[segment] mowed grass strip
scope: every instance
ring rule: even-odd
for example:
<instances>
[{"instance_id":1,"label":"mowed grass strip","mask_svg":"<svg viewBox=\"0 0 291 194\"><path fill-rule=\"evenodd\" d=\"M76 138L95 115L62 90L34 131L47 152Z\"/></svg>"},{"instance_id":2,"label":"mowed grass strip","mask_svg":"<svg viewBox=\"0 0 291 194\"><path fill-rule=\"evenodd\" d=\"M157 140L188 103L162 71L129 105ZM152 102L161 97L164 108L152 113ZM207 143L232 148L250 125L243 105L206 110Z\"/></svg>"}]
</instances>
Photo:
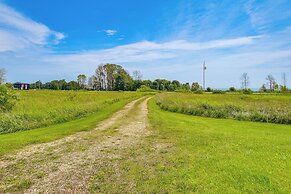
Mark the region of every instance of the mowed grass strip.
<instances>
[{"instance_id":1,"label":"mowed grass strip","mask_svg":"<svg viewBox=\"0 0 291 194\"><path fill-rule=\"evenodd\" d=\"M93 129L95 128L97 123L107 118L115 112L122 108L126 104L131 101L139 97L139 95L134 95L130 98L126 98L109 105L105 106L97 112L89 116L71 121L59 124L52 125L47 127L39 128L25 131L21 131L13 133L5 134L0 135L0 156L7 154L22 148L25 146L32 144L41 143L52 141L77 132Z\"/></svg>"},{"instance_id":2,"label":"mowed grass strip","mask_svg":"<svg viewBox=\"0 0 291 194\"><path fill-rule=\"evenodd\" d=\"M155 161L154 170L146 170L155 174L144 175L151 178L142 183L138 181L139 186L147 185L154 192L164 192L173 193L180 192L187 193L191 192L202 193L291 193L291 187L290 183L291 177L291 125L283 125L242 121L238 121L226 119L218 119L199 117L170 112L162 110L157 106L155 100L149 101L149 118L154 131L158 134L153 141L167 145L173 145L173 148L166 149L161 155L156 155Z\"/></svg>"}]
</instances>

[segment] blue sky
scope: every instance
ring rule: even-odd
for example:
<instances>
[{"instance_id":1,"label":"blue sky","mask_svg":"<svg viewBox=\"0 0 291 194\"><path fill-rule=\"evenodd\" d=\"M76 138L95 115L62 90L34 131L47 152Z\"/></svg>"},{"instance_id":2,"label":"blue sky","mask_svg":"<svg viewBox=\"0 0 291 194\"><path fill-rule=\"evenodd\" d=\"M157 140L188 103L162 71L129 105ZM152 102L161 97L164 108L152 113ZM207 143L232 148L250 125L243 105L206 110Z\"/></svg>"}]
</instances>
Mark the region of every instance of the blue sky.
<instances>
[{"instance_id":1,"label":"blue sky","mask_svg":"<svg viewBox=\"0 0 291 194\"><path fill-rule=\"evenodd\" d=\"M0 67L5 68L7 72L7 81L33 82L37 80L47 81L58 79L74 80L78 74L92 75L97 66L102 63L115 63L120 64L130 72L137 70L141 71L144 79L166 78L171 80L176 79L185 82L202 81L202 62L206 60L207 70L207 86L219 88L232 86L240 87L240 75L245 72L249 73L252 88L260 87L264 83L267 74L273 74L278 82L282 84L282 75L285 71L287 79L291 84L291 1L285 0L256 1L252 0L244 1L238 1L160 0L105 0L88 0L84 1L74 0L67 1L57 0L0 0Z\"/></svg>"}]
</instances>

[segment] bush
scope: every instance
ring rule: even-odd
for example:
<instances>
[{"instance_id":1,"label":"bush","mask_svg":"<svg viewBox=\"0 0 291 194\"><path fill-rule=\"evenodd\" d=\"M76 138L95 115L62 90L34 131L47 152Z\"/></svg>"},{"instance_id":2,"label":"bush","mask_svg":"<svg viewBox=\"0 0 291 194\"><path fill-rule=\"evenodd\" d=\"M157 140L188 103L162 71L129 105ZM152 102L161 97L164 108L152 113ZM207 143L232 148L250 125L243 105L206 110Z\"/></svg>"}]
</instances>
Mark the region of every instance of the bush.
<instances>
[{"instance_id":1,"label":"bush","mask_svg":"<svg viewBox=\"0 0 291 194\"><path fill-rule=\"evenodd\" d=\"M213 90L209 87L207 87L206 91L208 92L212 92Z\"/></svg>"},{"instance_id":2,"label":"bush","mask_svg":"<svg viewBox=\"0 0 291 194\"><path fill-rule=\"evenodd\" d=\"M151 88L145 85L141 85L140 88L139 88L135 91L142 92L149 92L153 91Z\"/></svg>"},{"instance_id":3,"label":"bush","mask_svg":"<svg viewBox=\"0 0 291 194\"><path fill-rule=\"evenodd\" d=\"M211 93L216 94L225 94L225 91L221 90L213 90L213 92Z\"/></svg>"},{"instance_id":4,"label":"bush","mask_svg":"<svg viewBox=\"0 0 291 194\"><path fill-rule=\"evenodd\" d=\"M231 92L236 92L236 91L235 87L230 87L229 90Z\"/></svg>"},{"instance_id":5,"label":"bush","mask_svg":"<svg viewBox=\"0 0 291 194\"><path fill-rule=\"evenodd\" d=\"M11 89L10 91L6 86L2 85L0 85L0 112L2 112L11 111L15 104L16 99L17 99L16 95L13 94Z\"/></svg>"},{"instance_id":6,"label":"bush","mask_svg":"<svg viewBox=\"0 0 291 194\"><path fill-rule=\"evenodd\" d=\"M252 94L254 92L250 89L246 89L242 91L244 95L245 94Z\"/></svg>"}]
</instances>

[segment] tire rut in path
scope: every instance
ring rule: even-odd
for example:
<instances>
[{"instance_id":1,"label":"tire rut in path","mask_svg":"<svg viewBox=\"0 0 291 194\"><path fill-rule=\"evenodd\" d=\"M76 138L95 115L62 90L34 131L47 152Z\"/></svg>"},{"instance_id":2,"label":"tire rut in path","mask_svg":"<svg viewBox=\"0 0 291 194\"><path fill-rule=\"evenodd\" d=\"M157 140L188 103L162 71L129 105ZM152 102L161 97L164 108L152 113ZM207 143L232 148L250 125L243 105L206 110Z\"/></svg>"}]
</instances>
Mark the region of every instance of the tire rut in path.
<instances>
[{"instance_id":1,"label":"tire rut in path","mask_svg":"<svg viewBox=\"0 0 291 194\"><path fill-rule=\"evenodd\" d=\"M29 179L31 182L31 187L23 192L28 193L73 193L89 193L89 186L88 182L97 169L96 165L100 161L101 163L105 159L119 158L118 150L131 147L135 145L144 137L150 133L147 129L148 125L147 114L148 114L147 103L150 98L135 100L126 105L123 109L117 112L111 117L103 121L93 130L84 132L80 132L56 141L28 147L19 152L15 157L15 161L0 164L0 169L6 169L12 173L13 166L22 163L26 164L20 169L20 179ZM112 127L116 127L117 124L116 132L108 135L99 136L101 130L105 130ZM36 176L37 172L41 172L41 176ZM97 138L93 138L95 134L97 134ZM19 176L16 174L13 176Z\"/></svg>"}]
</instances>

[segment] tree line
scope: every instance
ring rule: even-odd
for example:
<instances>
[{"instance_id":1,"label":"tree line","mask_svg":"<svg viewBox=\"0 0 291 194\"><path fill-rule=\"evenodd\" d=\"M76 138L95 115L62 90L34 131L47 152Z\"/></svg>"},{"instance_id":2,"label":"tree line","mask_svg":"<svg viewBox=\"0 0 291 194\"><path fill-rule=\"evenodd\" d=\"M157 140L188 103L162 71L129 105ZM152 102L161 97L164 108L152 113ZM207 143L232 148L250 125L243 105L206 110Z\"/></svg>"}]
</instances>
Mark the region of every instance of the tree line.
<instances>
[{"instance_id":1,"label":"tree line","mask_svg":"<svg viewBox=\"0 0 291 194\"><path fill-rule=\"evenodd\" d=\"M287 87L287 82L286 73L283 73L282 78L282 82L283 84L281 85L276 82L276 80L273 75L269 74L265 77L266 83L265 83L260 87L259 92L287 92L289 91ZM250 91L250 88L247 87L250 85L250 78L247 73L243 73L240 80L241 80L242 89L245 91Z\"/></svg>"},{"instance_id":2,"label":"tree line","mask_svg":"<svg viewBox=\"0 0 291 194\"><path fill-rule=\"evenodd\" d=\"M83 89L87 90L108 91L135 91L140 88L142 88L145 90L162 90L166 91L187 90L192 90L190 89L198 90L202 90L202 87L196 82L191 85L188 83L181 83L177 80L172 81L164 79L157 79L153 81L149 80L142 80L142 75L140 71L133 71L132 77L122 66L115 64L103 64L98 66L93 75L89 76L82 74L78 75L75 81L71 81L67 82L64 79L60 80L54 80L49 82L43 83L40 80L30 84L30 89L41 89L64 90L78 90Z\"/></svg>"},{"instance_id":3,"label":"tree line","mask_svg":"<svg viewBox=\"0 0 291 194\"><path fill-rule=\"evenodd\" d=\"M204 93L202 86L198 82L188 83L182 83L177 80L157 79L153 81L149 80L143 80L142 75L140 71L134 71L131 76L121 65L106 63L108 64L102 64L98 66L93 75L87 77L84 73L77 76L76 80L67 82L67 81L63 79L59 80L53 80L49 82L44 83L40 81L40 80L30 84L30 89L40 89L63 90L86 90L109 91L134 91L138 90L148 91L152 90L169 91L185 91L197 93ZM273 75L270 74L266 76L266 83L263 84L259 90L259 92L288 92L286 74L284 73L282 77L284 83L281 85L277 83ZM227 90L218 90L207 87L205 91L208 92L218 93L233 92L241 92L247 94L254 92L249 88L250 82L250 78L247 73L243 73L240 78L241 84L241 88L239 89L231 87ZM4 84L4 77L5 73L4 69L1 69L0 74L0 84ZM13 88L12 84L6 83L7 88Z\"/></svg>"}]
</instances>

